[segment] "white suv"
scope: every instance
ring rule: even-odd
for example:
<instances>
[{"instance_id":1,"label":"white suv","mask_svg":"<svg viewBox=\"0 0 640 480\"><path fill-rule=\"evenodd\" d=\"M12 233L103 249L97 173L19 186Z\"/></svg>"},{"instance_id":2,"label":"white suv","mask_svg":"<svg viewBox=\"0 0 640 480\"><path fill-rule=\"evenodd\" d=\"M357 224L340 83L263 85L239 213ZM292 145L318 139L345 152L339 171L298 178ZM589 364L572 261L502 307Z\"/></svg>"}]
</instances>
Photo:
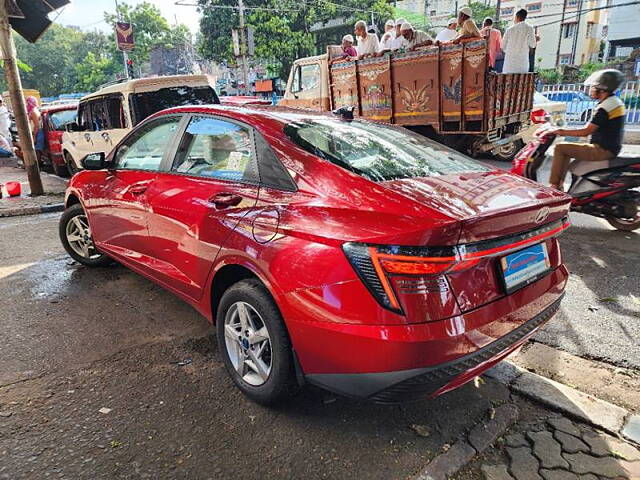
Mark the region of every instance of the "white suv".
<instances>
[{"instance_id":1,"label":"white suv","mask_svg":"<svg viewBox=\"0 0 640 480\"><path fill-rule=\"evenodd\" d=\"M161 110L180 105L209 104L220 103L213 87L214 81L207 75L178 75L173 76L142 78L109 85L81 99L78 108L78 122L69 126L68 131L62 136L62 151L69 171L72 175L81 168L81 161L87 154L104 152L106 156L133 127L149 116Z\"/></svg>"}]
</instances>

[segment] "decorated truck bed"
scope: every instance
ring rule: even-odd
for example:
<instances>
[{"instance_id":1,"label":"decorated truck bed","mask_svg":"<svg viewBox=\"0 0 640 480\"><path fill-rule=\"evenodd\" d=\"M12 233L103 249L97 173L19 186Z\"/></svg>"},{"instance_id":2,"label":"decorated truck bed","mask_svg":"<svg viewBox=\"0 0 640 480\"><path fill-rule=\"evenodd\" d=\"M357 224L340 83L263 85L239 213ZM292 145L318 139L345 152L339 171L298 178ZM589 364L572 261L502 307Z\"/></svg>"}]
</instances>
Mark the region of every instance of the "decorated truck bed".
<instances>
[{"instance_id":1,"label":"decorated truck bed","mask_svg":"<svg viewBox=\"0 0 640 480\"><path fill-rule=\"evenodd\" d=\"M329 47L328 54L299 60L293 66L282 105L319 110L333 110L345 106L354 107L354 114L366 119L412 127L421 132L457 147L485 150L517 140L517 132L528 123L533 101L535 74L499 74L489 71L485 40L477 40L465 44L425 47L419 50L354 61L328 62L335 53L335 47Z\"/></svg>"}]
</instances>

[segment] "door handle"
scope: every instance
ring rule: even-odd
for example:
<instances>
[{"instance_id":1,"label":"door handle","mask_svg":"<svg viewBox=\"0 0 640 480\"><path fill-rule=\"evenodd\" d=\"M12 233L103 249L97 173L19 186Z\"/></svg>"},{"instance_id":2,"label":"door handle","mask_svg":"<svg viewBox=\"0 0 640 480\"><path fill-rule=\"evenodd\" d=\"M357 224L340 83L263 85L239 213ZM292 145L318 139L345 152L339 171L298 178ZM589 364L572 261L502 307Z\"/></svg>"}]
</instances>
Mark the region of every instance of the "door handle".
<instances>
[{"instance_id":1,"label":"door handle","mask_svg":"<svg viewBox=\"0 0 640 480\"><path fill-rule=\"evenodd\" d=\"M219 193L212 196L209 201L214 204L216 209L218 210L233 206L236 206L241 203L242 197L233 193L223 192L224 193Z\"/></svg>"},{"instance_id":2,"label":"door handle","mask_svg":"<svg viewBox=\"0 0 640 480\"><path fill-rule=\"evenodd\" d=\"M138 195L143 193L147 190L148 186L149 185L143 184L137 184L139 185L134 185L130 187L129 192L133 194Z\"/></svg>"}]
</instances>

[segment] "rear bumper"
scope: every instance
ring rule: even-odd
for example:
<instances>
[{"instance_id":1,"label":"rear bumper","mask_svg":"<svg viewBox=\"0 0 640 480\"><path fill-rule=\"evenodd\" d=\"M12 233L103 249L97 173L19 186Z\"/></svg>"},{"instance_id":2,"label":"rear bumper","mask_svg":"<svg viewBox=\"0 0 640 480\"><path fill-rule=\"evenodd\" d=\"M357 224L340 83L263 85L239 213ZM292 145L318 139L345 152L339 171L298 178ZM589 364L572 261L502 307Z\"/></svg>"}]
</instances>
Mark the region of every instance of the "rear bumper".
<instances>
[{"instance_id":1,"label":"rear bumper","mask_svg":"<svg viewBox=\"0 0 640 480\"><path fill-rule=\"evenodd\" d=\"M391 325L360 325L319 321L315 319L286 321L305 378L311 383L349 397L366 398L383 403L415 400L444 393L462 385L503 359L522 344L557 311L563 295L568 275L566 268L562 265L546 276L525 288L458 316L443 320L417 324Z\"/></svg>"},{"instance_id":2,"label":"rear bumper","mask_svg":"<svg viewBox=\"0 0 640 480\"><path fill-rule=\"evenodd\" d=\"M377 403L388 404L420 400L426 397L433 397L454 389L469 381L502 360L527 340L558 311L563 295L530 320L504 336L471 354L466 355L452 361L431 367L391 372L360 374L319 374L306 376L309 382L351 397L366 398Z\"/></svg>"}]
</instances>

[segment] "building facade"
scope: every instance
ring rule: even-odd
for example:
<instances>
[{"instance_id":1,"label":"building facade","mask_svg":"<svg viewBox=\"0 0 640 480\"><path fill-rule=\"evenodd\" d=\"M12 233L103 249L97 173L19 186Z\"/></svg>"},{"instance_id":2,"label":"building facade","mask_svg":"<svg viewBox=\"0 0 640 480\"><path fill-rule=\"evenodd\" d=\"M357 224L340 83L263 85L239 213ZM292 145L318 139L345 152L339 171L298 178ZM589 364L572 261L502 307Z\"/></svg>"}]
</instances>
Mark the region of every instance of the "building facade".
<instances>
[{"instance_id":1,"label":"building facade","mask_svg":"<svg viewBox=\"0 0 640 480\"><path fill-rule=\"evenodd\" d=\"M634 49L640 48L640 28L638 25L638 18L640 15L640 5L634 5L618 6L630 3L628 0L609 0L609 4L612 8L608 10L608 17L609 21L608 26L607 42L605 50L605 56L607 60L611 60L628 57Z\"/></svg>"}]
</instances>

